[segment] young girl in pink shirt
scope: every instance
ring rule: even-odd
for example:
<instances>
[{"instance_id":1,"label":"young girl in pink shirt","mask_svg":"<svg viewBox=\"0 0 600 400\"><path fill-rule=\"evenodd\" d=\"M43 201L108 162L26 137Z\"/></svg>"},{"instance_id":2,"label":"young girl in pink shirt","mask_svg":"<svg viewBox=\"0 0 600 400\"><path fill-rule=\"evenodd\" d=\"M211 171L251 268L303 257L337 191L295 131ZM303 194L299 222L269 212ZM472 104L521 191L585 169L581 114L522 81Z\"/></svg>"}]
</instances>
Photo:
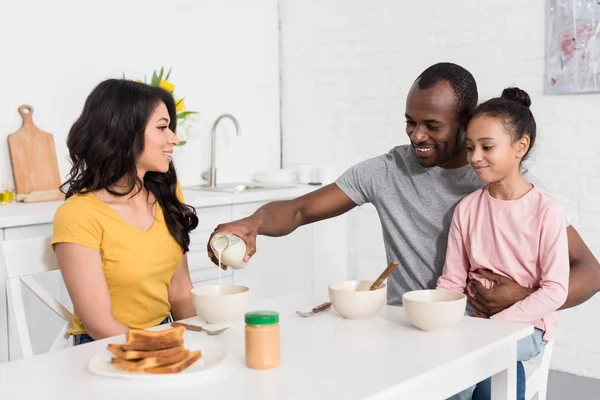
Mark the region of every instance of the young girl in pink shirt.
<instances>
[{"instance_id":1,"label":"young girl in pink shirt","mask_svg":"<svg viewBox=\"0 0 600 400\"><path fill-rule=\"evenodd\" d=\"M445 266L437 285L438 289L471 293L468 281L477 281L489 288L492 284L477 272L483 268L507 277L523 286L538 289L532 294L508 308L489 317L493 319L532 324L535 328L534 334L518 342L518 362L536 357L544 343L554 337L557 324L557 309L565 302L568 293L569 263L565 211L560 203L540 188L525 180L521 175L521 163L528 155L536 139L536 122L529 108L531 102L527 93L517 88L504 89L501 97L489 100L479 106L467 127L467 159L485 186L464 198L455 209L449 235ZM471 398L474 387L461 393L459 398ZM476 315L474 309L468 305L467 314ZM519 391L524 397L524 384Z\"/></svg>"}]
</instances>

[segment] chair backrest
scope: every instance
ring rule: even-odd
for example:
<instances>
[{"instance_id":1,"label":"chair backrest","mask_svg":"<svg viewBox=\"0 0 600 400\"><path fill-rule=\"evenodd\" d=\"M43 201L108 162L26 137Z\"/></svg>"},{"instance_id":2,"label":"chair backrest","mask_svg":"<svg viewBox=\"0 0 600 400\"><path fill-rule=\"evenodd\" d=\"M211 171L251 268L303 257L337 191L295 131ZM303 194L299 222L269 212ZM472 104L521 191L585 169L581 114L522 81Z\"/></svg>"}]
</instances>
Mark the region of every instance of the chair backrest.
<instances>
[{"instance_id":1,"label":"chair backrest","mask_svg":"<svg viewBox=\"0 0 600 400\"><path fill-rule=\"evenodd\" d=\"M23 296L22 285L27 288L40 300L57 315L66 322L51 346L50 351L66 347L69 343L67 332L71 324L73 314L56 299L41 285L34 279L33 275L58 269L58 264L55 256L50 246L50 237L40 236L31 238L5 241L0 241L0 257L3 261L6 277L6 292L8 308L8 318L13 315L21 354L15 354L9 353L9 360L32 356L33 351Z\"/></svg>"}]
</instances>

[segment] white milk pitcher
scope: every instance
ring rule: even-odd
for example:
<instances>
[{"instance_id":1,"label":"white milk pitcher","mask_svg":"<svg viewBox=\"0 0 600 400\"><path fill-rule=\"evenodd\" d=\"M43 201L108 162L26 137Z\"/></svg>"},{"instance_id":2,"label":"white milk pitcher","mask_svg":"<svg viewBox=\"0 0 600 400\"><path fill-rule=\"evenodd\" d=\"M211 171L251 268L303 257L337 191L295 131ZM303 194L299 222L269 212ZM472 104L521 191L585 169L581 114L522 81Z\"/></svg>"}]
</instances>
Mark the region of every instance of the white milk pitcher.
<instances>
[{"instance_id":1,"label":"white milk pitcher","mask_svg":"<svg viewBox=\"0 0 600 400\"><path fill-rule=\"evenodd\" d=\"M228 266L236 270L245 268L247 264L243 260L246 250L246 243L239 237L235 235L226 233L216 233L210 241L210 245L220 263Z\"/></svg>"}]
</instances>

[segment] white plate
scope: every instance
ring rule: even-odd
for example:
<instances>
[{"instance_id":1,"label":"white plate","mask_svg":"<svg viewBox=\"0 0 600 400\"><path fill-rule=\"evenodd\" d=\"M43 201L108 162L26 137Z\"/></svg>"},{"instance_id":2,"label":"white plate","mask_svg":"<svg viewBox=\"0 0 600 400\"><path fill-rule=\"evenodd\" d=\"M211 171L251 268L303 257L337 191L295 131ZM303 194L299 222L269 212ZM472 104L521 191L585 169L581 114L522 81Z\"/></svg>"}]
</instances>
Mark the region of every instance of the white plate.
<instances>
[{"instance_id":1,"label":"white plate","mask_svg":"<svg viewBox=\"0 0 600 400\"><path fill-rule=\"evenodd\" d=\"M117 378L139 380L151 380L156 381L180 379L195 377L209 373L223 367L228 361L230 357L230 353L221 347L206 341L194 340L190 340L186 339L184 344L187 349L192 350L200 350L202 353L202 357L192 365L186 369L178 373L168 374L154 374L134 372L127 371L115 365L111 364L111 359L115 356L107 350L97 354L88 362L88 367L91 372L97 375Z\"/></svg>"}]
</instances>

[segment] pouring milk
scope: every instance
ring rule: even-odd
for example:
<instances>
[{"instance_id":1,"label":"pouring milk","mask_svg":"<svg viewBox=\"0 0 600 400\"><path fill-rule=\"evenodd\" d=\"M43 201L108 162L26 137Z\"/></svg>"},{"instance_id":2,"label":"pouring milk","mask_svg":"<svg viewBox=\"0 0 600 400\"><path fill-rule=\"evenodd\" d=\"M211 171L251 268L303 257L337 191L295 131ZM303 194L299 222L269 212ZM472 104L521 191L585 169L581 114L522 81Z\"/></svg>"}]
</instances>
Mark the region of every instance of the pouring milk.
<instances>
[{"instance_id":1,"label":"pouring milk","mask_svg":"<svg viewBox=\"0 0 600 400\"><path fill-rule=\"evenodd\" d=\"M246 243L239 237L235 235L224 233L218 233L213 236L210 243L211 247L218 259L219 265L219 284L220 286L221 270L222 263L236 270L243 269L247 264L243 259L246 252Z\"/></svg>"}]
</instances>

